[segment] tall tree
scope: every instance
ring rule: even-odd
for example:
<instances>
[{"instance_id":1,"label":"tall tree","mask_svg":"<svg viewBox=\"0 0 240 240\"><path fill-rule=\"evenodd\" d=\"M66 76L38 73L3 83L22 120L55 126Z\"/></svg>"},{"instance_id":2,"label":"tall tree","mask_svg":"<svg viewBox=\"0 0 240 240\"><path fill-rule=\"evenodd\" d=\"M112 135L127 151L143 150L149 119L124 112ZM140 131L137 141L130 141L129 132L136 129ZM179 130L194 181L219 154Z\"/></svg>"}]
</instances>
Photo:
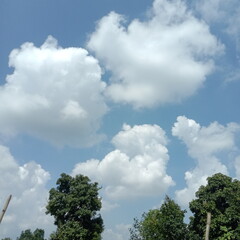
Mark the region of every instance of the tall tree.
<instances>
[{"instance_id":1,"label":"tall tree","mask_svg":"<svg viewBox=\"0 0 240 240\"><path fill-rule=\"evenodd\" d=\"M130 240L174 240L179 239L183 240L186 239L186 225L183 220L184 220L185 211L180 208L173 200L166 196L165 200L160 209L155 209L143 214L141 220L135 219L133 226L130 230Z\"/></svg>"},{"instance_id":2,"label":"tall tree","mask_svg":"<svg viewBox=\"0 0 240 240\"><path fill-rule=\"evenodd\" d=\"M57 181L57 187L50 190L49 200L47 207L47 213L53 215L55 219L55 223L57 226L57 230L51 237L52 239L61 240L100 240L103 229L103 221L101 215L97 213L101 208L101 201L98 195L99 188L97 183L91 183L89 178L85 176L81 175L77 175L76 178L63 173Z\"/></svg>"},{"instance_id":3,"label":"tall tree","mask_svg":"<svg viewBox=\"0 0 240 240\"><path fill-rule=\"evenodd\" d=\"M231 179L232 178L222 174L218 173L207 179L207 186L201 186L196 193L196 199L190 202L190 209L193 213L193 215L190 219L189 230L190 228L191 239L202 239L205 233L206 221L207 212L210 212L212 216L210 228L209 239L213 239L220 240L230 239L234 240L239 239L240 233L240 181Z\"/></svg>"}]
</instances>

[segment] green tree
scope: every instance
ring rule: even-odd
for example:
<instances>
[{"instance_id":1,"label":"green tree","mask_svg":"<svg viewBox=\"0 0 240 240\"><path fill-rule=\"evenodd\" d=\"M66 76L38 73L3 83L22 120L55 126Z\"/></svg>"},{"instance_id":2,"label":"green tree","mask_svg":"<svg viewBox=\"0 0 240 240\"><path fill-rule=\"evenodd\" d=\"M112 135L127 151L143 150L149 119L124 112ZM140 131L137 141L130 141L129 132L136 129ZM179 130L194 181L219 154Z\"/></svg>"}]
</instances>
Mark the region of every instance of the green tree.
<instances>
[{"instance_id":1,"label":"green tree","mask_svg":"<svg viewBox=\"0 0 240 240\"><path fill-rule=\"evenodd\" d=\"M89 178L85 176L81 175L77 175L76 177L72 177L68 175L63 173L57 181L57 187L50 190L49 200L46 213L54 216L57 227L56 232L51 235L51 239L56 240L100 240L103 229L103 221L101 215L97 213L101 208L101 201L98 195L99 188L97 183L91 183Z\"/></svg>"},{"instance_id":2,"label":"green tree","mask_svg":"<svg viewBox=\"0 0 240 240\"><path fill-rule=\"evenodd\" d=\"M20 236L16 238L18 239L16 240L44 240L44 230L42 229L38 229L38 228L33 232L29 229L26 230L21 232ZM11 240L13 239L6 237L8 238L4 238L0 240Z\"/></svg>"},{"instance_id":3,"label":"green tree","mask_svg":"<svg viewBox=\"0 0 240 240\"><path fill-rule=\"evenodd\" d=\"M28 229L26 230L21 232L20 237L17 238L17 240L24 240L33 239L33 235L30 229Z\"/></svg>"},{"instance_id":4,"label":"green tree","mask_svg":"<svg viewBox=\"0 0 240 240\"><path fill-rule=\"evenodd\" d=\"M28 229L26 230L21 232L20 238L19 236L17 239L18 240L44 240L44 230L40 229L37 229L32 233L30 229Z\"/></svg>"},{"instance_id":5,"label":"green tree","mask_svg":"<svg viewBox=\"0 0 240 240\"><path fill-rule=\"evenodd\" d=\"M191 239L195 240L196 239L203 239L205 232L207 211L212 214L211 221L209 238L216 240L234 240L239 239L240 233L240 181L231 179L232 178L222 174L218 173L207 179L207 186L201 186L196 193L196 199L190 202L190 209L194 215L190 219L189 227Z\"/></svg>"},{"instance_id":6,"label":"green tree","mask_svg":"<svg viewBox=\"0 0 240 240\"><path fill-rule=\"evenodd\" d=\"M183 220L184 220L185 211L180 208L173 200L166 196L165 200L160 209L155 209L143 214L141 220L135 218L133 226L130 230L130 240L174 240L179 239L183 240L186 239L186 225Z\"/></svg>"},{"instance_id":7,"label":"green tree","mask_svg":"<svg viewBox=\"0 0 240 240\"><path fill-rule=\"evenodd\" d=\"M42 229L36 229L33 233L34 240L44 240L44 230Z\"/></svg>"}]
</instances>

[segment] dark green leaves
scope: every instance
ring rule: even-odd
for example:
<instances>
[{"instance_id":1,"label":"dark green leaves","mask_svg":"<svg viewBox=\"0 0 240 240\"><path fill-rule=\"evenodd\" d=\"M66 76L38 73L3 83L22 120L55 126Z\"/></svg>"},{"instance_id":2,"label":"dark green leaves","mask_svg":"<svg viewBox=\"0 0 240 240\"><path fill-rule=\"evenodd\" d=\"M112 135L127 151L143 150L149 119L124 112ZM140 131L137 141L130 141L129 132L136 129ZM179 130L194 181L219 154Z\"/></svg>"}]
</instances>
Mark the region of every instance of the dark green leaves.
<instances>
[{"instance_id":1,"label":"dark green leaves","mask_svg":"<svg viewBox=\"0 0 240 240\"><path fill-rule=\"evenodd\" d=\"M22 232L20 236L20 237L17 238L17 240L44 240L44 230L40 229L37 229L32 233L30 229L26 229L28 230L22 231Z\"/></svg>"},{"instance_id":2,"label":"dark green leaves","mask_svg":"<svg viewBox=\"0 0 240 240\"><path fill-rule=\"evenodd\" d=\"M57 187L50 190L49 201L47 207L47 213L53 215L55 219L55 223L57 226L57 232L51 235L52 240L96 240L101 239L101 234L103 230L103 221L101 217L98 212L101 208L101 203L100 199L98 195L99 188L97 183L91 183L89 178L85 176L81 175L77 175L76 177L72 177L66 174L62 174L57 183Z\"/></svg>"},{"instance_id":3,"label":"dark green leaves","mask_svg":"<svg viewBox=\"0 0 240 240\"><path fill-rule=\"evenodd\" d=\"M208 178L208 184L205 186L201 186L196 193L196 199L190 202L190 209L193 213L193 217L191 217L189 227L191 234L197 236L197 238L201 239L205 232L206 220L207 212L210 212L212 215L210 230L210 239L237 239L240 235L240 182L222 174L218 173Z\"/></svg>"}]
</instances>

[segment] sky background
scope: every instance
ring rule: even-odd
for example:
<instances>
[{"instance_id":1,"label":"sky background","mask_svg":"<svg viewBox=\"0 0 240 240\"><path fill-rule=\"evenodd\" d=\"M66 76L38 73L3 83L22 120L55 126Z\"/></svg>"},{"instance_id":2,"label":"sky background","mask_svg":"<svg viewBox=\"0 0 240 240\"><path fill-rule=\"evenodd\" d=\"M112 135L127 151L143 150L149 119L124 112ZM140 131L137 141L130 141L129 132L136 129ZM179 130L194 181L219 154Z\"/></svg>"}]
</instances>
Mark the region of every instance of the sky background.
<instances>
[{"instance_id":1,"label":"sky background","mask_svg":"<svg viewBox=\"0 0 240 240\"><path fill-rule=\"evenodd\" d=\"M102 188L100 192L103 203L101 212L105 226L102 240L128 240L128 229L133 222L133 217L140 217L143 212L160 206L166 194L172 198L185 210L199 186L206 183L206 178L217 172L221 172L235 178L240 178L240 93L240 5L238 0L199 0L195 1L171 0L157 0L153 1L141 0L122 1L112 0L70 0L0 0L0 190L0 204L3 205L10 193L13 197L1 226L0 238L7 237L17 238L22 230L28 229L43 228L47 236L55 229L52 217L44 215L49 189L56 186L56 181L62 172L73 175L82 174L89 176L92 181L97 181Z\"/></svg>"}]
</instances>

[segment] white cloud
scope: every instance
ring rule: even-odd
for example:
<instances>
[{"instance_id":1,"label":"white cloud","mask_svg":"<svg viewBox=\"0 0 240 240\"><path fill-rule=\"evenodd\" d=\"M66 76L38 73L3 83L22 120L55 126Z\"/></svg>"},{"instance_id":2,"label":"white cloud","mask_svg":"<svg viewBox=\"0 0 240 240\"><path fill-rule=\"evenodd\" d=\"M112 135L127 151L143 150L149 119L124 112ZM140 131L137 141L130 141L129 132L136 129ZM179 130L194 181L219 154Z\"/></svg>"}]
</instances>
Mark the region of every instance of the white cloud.
<instances>
[{"instance_id":1,"label":"white cloud","mask_svg":"<svg viewBox=\"0 0 240 240\"><path fill-rule=\"evenodd\" d=\"M120 225L116 225L114 229L106 229L103 234L103 240L124 240L129 239L129 229L131 226L132 225L118 224Z\"/></svg>"},{"instance_id":2,"label":"white cloud","mask_svg":"<svg viewBox=\"0 0 240 240\"><path fill-rule=\"evenodd\" d=\"M94 144L102 138L97 133L103 116L107 110L102 94L105 87L105 83L101 81L101 70L96 59L88 55L86 50L79 48L62 48L57 45L57 40L50 36L40 48L35 47L32 43L26 43L22 45L20 49L16 49L11 52L9 59L9 66L14 68L13 74L7 76L5 85L0 87L0 133L7 135L14 135L18 133L26 133L43 139L49 141L54 144L61 145L86 146Z\"/></svg>"},{"instance_id":3,"label":"white cloud","mask_svg":"<svg viewBox=\"0 0 240 240\"><path fill-rule=\"evenodd\" d=\"M119 207L119 204L115 203L113 203L104 199L102 199L101 203L102 201L102 204L101 213L110 211L114 209Z\"/></svg>"},{"instance_id":4,"label":"white cloud","mask_svg":"<svg viewBox=\"0 0 240 240\"><path fill-rule=\"evenodd\" d=\"M194 197L195 193L201 185L205 185L207 177L212 175L215 173L220 172L224 174L228 174L227 167L221 163L221 160L218 156L219 153L223 151L231 151L236 148L235 143L234 137L236 132L240 130L240 126L234 123L229 123L226 127L216 122L212 123L207 127L202 127L192 119L188 119L183 116L178 116L177 121L172 129L172 134L182 140L187 147L189 155L197 161L197 166L193 170L185 172L185 178L187 186L184 189L176 191L176 197L179 203L186 206Z\"/></svg>"},{"instance_id":5,"label":"white cloud","mask_svg":"<svg viewBox=\"0 0 240 240\"><path fill-rule=\"evenodd\" d=\"M10 202L9 206L1 224L1 229L0 238L6 237L10 237L14 238L19 235L22 230L30 229L34 230L37 228L43 228L48 236L54 229L52 217L46 216L45 211L46 211L45 207L48 197L48 191L46 188L46 184L50 177L49 173L42 169L41 166L33 162L26 163L22 166L19 166L9 151L9 149L0 145L0 176L1 174L0 183L0 202L2 207L9 195L12 194L12 199Z\"/></svg>"},{"instance_id":6,"label":"white cloud","mask_svg":"<svg viewBox=\"0 0 240 240\"><path fill-rule=\"evenodd\" d=\"M184 2L179 0L170 1L164 0L155 0L152 9L149 19L145 21L141 21L137 19L127 24L123 16L113 12L101 19L98 24L96 30L91 36L88 43L88 48L95 52L96 56L104 63L106 68L112 72L111 82L106 91L106 95L116 102L130 103L136 108L145 107L149 107L170 102L177 102L192 95L201 87L207 76L214 68L213 58L224 49L222 45L218 43L216 38L211 34L207 25L203 22L194 17L192 13L186 9Z\"/></svg>"},{"instance_id":7,"label":"white cloud","mask_svg":"<svg viewBox=\"0 0 240 240\"><path fill-rule=\"evenodd\" d=\"M122 130L114 137L112 141L116 149L108 154L101 160L92 159L76 165L73 171L73 175L80 174L88 175L92 179L98 181L103 187L104 194L106 198L115 199L115 200L133 198L141 196L145 196L160 195L167 191L168 187L172 186L174 183L171 177L166 174L167 163L169 158L167 147L166 149L167 140L165 133L158 125L138 125L131 127L128 125L124 125Z\"/></svg>"}]
</instances>

